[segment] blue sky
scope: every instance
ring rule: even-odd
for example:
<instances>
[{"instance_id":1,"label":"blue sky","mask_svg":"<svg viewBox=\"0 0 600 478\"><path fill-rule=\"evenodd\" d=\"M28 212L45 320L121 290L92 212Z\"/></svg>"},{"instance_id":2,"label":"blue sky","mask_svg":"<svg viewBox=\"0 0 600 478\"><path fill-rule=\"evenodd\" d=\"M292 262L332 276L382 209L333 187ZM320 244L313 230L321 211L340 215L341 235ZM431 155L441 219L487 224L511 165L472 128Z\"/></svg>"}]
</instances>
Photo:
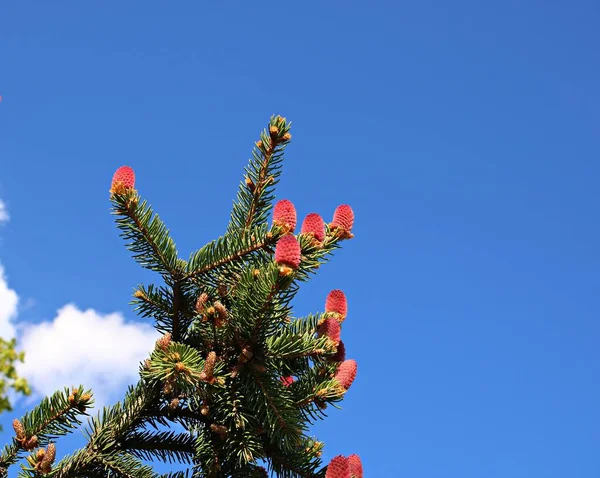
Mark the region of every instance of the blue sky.
<instances>
[{"instance_id":1,"label":"blue sky","mask_svg":"<svg viewBox=\"0 0 600 478\"><path fill-rule=\"evenodd\" d=\"M136 168L138 188L170 227L182 256L222 233L252 145L272 113L293 120L292 139L277 196L295 202L300 216L317 211L328 220L337 204L350 203L356 212L355 236L296 298L297 315L322 310L327 291L340 287L349 297L349 316L342 331L349 357L358 360L359 374L344 403L314 430L326 443L325 458L358 452L368 477L458 478L600 477L600 358L598 181L599 159L600 9L596 1L306 2L262 5L257 2L4 2L0 21L0 198L11 218L0 227L4 331L15 327L31 359L26 368L38 392L86 381L105 385L105 400L112 404L135 377L138 357L144 357L155 337L127 306L133 286L156 280L128 257L109 214L108 190L113 171L124 163ZM71 436L58 443L59 457L84 441ZM31 405L22 404L0 419L4 426ZM43 360L46 344L57 344L53 361Z\"/></svg>"}]
</instances>

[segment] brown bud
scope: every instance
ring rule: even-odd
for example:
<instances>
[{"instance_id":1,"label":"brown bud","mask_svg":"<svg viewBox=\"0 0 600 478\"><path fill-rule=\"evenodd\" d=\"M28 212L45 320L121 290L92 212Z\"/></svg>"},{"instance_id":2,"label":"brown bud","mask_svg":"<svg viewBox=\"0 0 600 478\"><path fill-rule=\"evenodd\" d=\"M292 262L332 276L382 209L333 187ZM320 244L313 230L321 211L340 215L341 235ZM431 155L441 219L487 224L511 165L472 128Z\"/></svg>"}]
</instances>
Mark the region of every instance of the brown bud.
<instances>
[{"instance_id":1,"label":"brown bud","mask_svg":"<svg viewBox=\"0 0 600 478\"><path fill-rule=\"evenodd\" d=\"M156 345L159 348L164 351L166 351L171 342L172 338L171 334L167 331L161 338L157 340Z\"/></svg>"},{"instance_id":2,"label":"brown bud","mask_svg":"<svg viewBox=\"0 0 600 478\"><path fill-rule=\"evenodd\" d=\"M256 280L260 274L260 270L258 269L254 269L253 274L253 276Z\"/></svg>"},{"instance_id":3,"label":"brown bud","mask_svg":"<svg viewBox=\"0 0 600 478\"><path fill-rule=\"evenodd\" d=\"M264 148L263 147L263 142L260 140L255 143L257 148L260 149Z\"/></svg>"},{"instance_id":4,"label":"brown bud","mask_svg":"<svg viewBox=\"0 0 600 478\"><path fill-rule=\"evenodd\" d=\"M22 424L18 419L14 419L13 422L13 427L15 431L17 439L22 441L25 437L25 430Z\"/></svg>"},{"instance_id":5,"label":"brown bud","mask_svg":"<svg viewBox=\"0 0 600 478\"><path fill-rule=\"evenodd\" d=\"M144 369L146 370L150 370L151 366L151 361L150 359L146 359L144 362Z\"/></svg>"},{"instance_id":6,"label":"brown bud","mask_svg":"<svg viewBox=\"0 0 600 478\"><path fill-rule=\"evenodd\" d=\"M200 410L201 415L206 416L208 415L209 411L209 407L207 405L203 405Z\"/></svg>"},{"instance_id":7,"label":"brown bud","mask_svg":"<svg viewBox=\"0 0 600 478\"><path fill-rule=\"evenodd\" d=\"M74 405L76 401L75 396L71 393L68 397L68 402L72 405Z\"/></svg>"},{"instance_id":8,"label":"brown bud","mask_svg":"<svg viewBox=\"0 0 600 478\"><path fill-rule=\"evenodd\" d=\"M217 289L218 293L221 297L225 297L226 296L228 291L227 288L227 284L223 283L220 283Z\"/></svg>"},{"instance_id":9,"label":"brown bud","mask_svg":"<svg viewBox=\"0 0 600 478\"><path fill-rule=\"evenodd\" d=\"M204 292L202 293L201 293L196 302L196 306L195 306L197 314L203 314L205 306L208 301L209 297L207 296L209 295Z\"/></svg>"},{"instance_id":10,"label":"brown bud","mask_svg":"<svg viewBox=\"0 0 600 478\"><path fill-rule=\"evenodd\" d=\"M271 125L269 129L269 131L272 136L277 134L279 131L276 125Z\"/></svg>"},{"instance_id":11,"label":"brown bud","mask_svg":"<svg viewBox=\"0 0 600 478\"><path fill-rule=\"evenodd\" d=\"M186 365L182 362L177 362L175 365L175 370L180 373L186 371L187 369Z\"/></svg>"},{"instance_id":12,"label":"brown bud","mask_svg":"<svg viewBox=\"0 0 600 478\"><path fill-rule=\"evenodd\" d=\"M225 307L221 302L217 301L214 304L214 308L217 314L220 321L224 321L227 319L228 315L227 309Z\"/></svg>"},{"instance_id":13,"label":"brown bud","mask_svg":"<svg viewBox=\"0 0 600 478\"><path fill-rule=\"evenodd\" d=\"M282 138L284 142L285 141L290 141L292 136L291 135L289 132L287 133L285 133Z\"/></svg>"},{"instance_id":14,"label":"brown bud","mask_svg":"<svg viewBox=\"0 0 600 478\"><path fill-rule=\"evenodd\" d=\"M133 295L137 298L143 298L145 297L144 293L140 290L136 290Z\"/></svg>"},{"instance_id":15,"label":"brown bud","mask_svg":"<svg viewBox=\"0 0 600 478\"><path fill-rule=\"evenodd\" d=\"M30 451L37 447L38 445L38 437L34 434L32 437L25 441L22 445L25 450Z\"/></svg>"},{"instance_id":16,"label":"brown bud","mask_svg":"<svg viewBox=\"0 0 600 478\"><path fill-rule=\"evenodd\" d=\"M216 362L217 356L215 351L210 351L206 359L203 371L205 378L204 380L210 381L210 380L214 379L214 370Z\"/></svg>"},{"instance_id":17,"label":"brown bud","mask_svg":"<svg viewBox=\"0 0 600 478\"><path fill-rule=\"evenodd\" d=\"M51 471L51 466L55 459L56 453L56 449L54 444L50 443L47 448L44 454L42 459L37 463L36 467L41 473L46 474ZM40 453L38 450L38 455Z\"/></svg>"},{"instance_id":18,"label":"brown bud","mask_svg":"<svg viewBox=\"0 0 600 478\"><path fill-rule=\"evenodd\" d=\"M44 458L46 452L45 449L41 448L37 450L36 457L39 462L40 461Z\"/></svg>"},{"instance_id":19,"label":"brown bud","mask_svg":"<svg viewBox=\"0 0 600 478\"><path fill-rule=\"evenodd\" d=\"M173 398L169 404L169 407L172 409L176 409L179 405L179 399L177 398Z\"/></svg>"},{"instance_id":20,"label":"brown bud","mask_svg":"<svg viewBox=\"0 0 600 478\"><path fill-rule=\"evenodd\" d=\"M45 461L51 464L52 463L54 462L56 455L56 448L54 444L50 443L47 448L44 460Z\"/></svg>"},{"instance_id":21,"label":"brown bud","mask_svg":"<svg viewBox=\"0 0 600 478\"><path fill-rule=\"evenodd\" d=\"M172 383L168 382L166 382L163 386L162 390L165 395L170 395L172 392L173 394L173 387Z\"/></svg>"},{"instance_id":22,"label":"brown bud","mask_svg":"<svg viewBox=\"0 0 600 478\"><path fill-rule=\"evenodd\" d=\"M89 401L92 397L93 396L89 393L85 393L81 396L80 400L84 402L85 402Z\"/></svg>"},{"instance_id":23,"label":"brown bud","mask_svg":"<svg viewBox=\"0 0 600 478\"><path fill-rule=\"evenodd\" d=\"M245 184L252 193L255 189L255 185L251 178L248 176L246 176L245 180Z\"/></svg>"}]
</instances>

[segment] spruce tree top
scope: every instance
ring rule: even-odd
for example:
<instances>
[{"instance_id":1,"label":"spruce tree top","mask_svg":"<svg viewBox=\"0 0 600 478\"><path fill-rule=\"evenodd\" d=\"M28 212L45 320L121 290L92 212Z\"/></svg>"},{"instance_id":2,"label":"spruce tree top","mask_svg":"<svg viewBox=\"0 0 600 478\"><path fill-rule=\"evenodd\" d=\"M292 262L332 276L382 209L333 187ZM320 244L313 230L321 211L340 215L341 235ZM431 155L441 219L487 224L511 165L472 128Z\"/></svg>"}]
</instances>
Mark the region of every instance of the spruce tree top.
<instances>
[{"instance_id":1,"label":"spruce tree top","mask_svg":"<svg viewBox=\"0 0 600 478\"><path fill-rule=\"evenodd\" d=\"M296 318L290 305L299 287L346 240L352 238L353 212L349 205L339 206L328 224L315 212L305 217L298 233L295 207L287 199L274 204L274 188L280 176L284 150L291 139L289 122L275 115L256 143L235 201L226 233L190 255L187 260L181 259L166 226L135 188L135 171L126 165L116 170L109 193L117 225L137 263L162 275L162 284L136 287L132 303L141 316L152 320L162 335L148 359L140 366L140 382L129 390L123 401L106 408L90 422L88 445L55 464L55 438L71 430L93 402L90 391L82 388L57 392L14 424L16 436L0 457L0 466L5 470L31 450L20 476L155 478L158 474L144 460L179 461L190 465L188 472L171 472L163 477L297 477L362 478L362 466L357 455L337 456L325 468L320 459L324 444L306 433L316 419L324 418L326 406L340 402L356 377L357 363L347 358L340 330L347 313L346 297L341 290L332 290L326 299L324 312ZM157 429L176 423L184 426L182 433Z\"/></svg>"}]
</instances>

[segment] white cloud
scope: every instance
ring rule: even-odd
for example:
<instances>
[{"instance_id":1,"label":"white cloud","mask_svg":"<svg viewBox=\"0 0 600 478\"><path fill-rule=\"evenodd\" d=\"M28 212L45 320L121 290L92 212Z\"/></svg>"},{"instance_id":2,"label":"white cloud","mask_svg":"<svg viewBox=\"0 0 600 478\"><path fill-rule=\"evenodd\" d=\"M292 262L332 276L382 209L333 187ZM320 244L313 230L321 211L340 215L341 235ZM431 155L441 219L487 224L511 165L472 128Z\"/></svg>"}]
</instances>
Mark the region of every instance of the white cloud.
<instances>
[{"instance_id":1,"label":"white cloud","mask_svg":"<svg viewBox=\"0 0 600 478\"><path fill-rule=\"evenodd\" d=\"M139 363L148 357L159 334L150 324L126 323L123 316L119 313L102 314L92 309L83 311L72 304L68 304L58 310L56 317L52 321L38 324L27 324L23 329L23 334L19 341L19 345L25 352L25 362L17 366L18 373L27 379L36 395L47 396L67 386L77 386L81 384L86 388L92 388L95 399L95 410L121 399L127 385L136 383L139 378Z\"/></svg>"},{"instance_id":2,"label":"white cloud","mask_svg":"<svg viewBox=\"0 0 600 478\"><path fill-rule=\"evenodd\" d=\"M16 318L19 299L17 293L8 286L7 280L4 274L4 270L2 266L0 266L0 337L9 340L15 336L15 327L13 320Z\"/></svg>"},{"instance_id":3,"label":"white cloud","mask_svg":"<svg viewBox=\"0 0 600 478\"><path fill-rule=\"evenodd\" d=\"M82 310L73 304L68 304L59 309L53 320L35 324L17 320L18 312L32 306L32 299L27 300L21 305L16 290L10 289L4 270L0 264L0 337L7 339L17 336L17 349L25 351L25 362L16 364L17 373L28 380L33 392L32 396L25 399L9 390L9 398L13 404L24 399L26 406L38 403L41 397L50 395L58 390L82 384L86 388L92 388L95 400L95 410L123 398L127 385L136 383L139 379L139 363L148 357L159 334L150 324L126 321L121 313L104 314L92 309ZM8 221L9 217L4 202L0 200L0 223Z\"/></svg>"},{"instance_id":4,"label":"white cloud","mask_svg":"<svg viewBox=\"0 0 600 478\"><path fill-rule=\"evenodd\" d=\"M5 204L1 199L0 202L0 223L5 222L7 222L10 218Z\"/></svg>"}]
</instances>

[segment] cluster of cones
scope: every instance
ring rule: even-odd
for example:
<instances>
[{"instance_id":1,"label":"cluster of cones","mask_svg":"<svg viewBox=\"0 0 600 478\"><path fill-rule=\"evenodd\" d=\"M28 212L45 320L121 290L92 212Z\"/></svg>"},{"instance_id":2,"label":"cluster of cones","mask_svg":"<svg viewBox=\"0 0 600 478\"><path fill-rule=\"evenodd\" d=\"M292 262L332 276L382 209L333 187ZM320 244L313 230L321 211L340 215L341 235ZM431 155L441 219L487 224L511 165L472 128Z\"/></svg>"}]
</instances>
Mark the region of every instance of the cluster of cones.
<instances>
[{"instance_id":1,"label":"cluster of cones","mask_svg":"<svg viewBox=\"0 0 600 478\"><path fill-rule=\"evenodd\" d=\"M326 299L325 316L319 323L318 330L319 336L327 336L337 347L337 352L329 359L335 362L340 362L334 377L344 390L349 390L357 374L357 363L354 359L346 360L345 347L341 337L341 324L347 315L347 300L342 290L332 290ZM273 215L273 225L279 227L283 234L276 244L275 261L285 270L296 270L300 265L302 255L300 243L294 233L297 223L297 216L295 208L291 201L284 199L275 204ZM340 455L333 458L327 468L326 478L363 478L362 464L358 455L345 456ZM328 225L330 233L342 239L353 238L352 229L355 215L350 205L340 205L335 210L332 221ZM303 220L300 234L309 238L313 246L320 247L325 240L327 231L325 221L318 213L310 213ZM130 166L122 166L114 174L111 186L111 193L122 193L135 187L135 173ZM280 377L284 385L289 387L294 381L294 377Z\"/></svg>"},{"instance_id":2,"label":"cluster of cones","mask_svg":"<svg viewBox=\"0 0 600 478\"><path fill-rule=\"evenodd\" d=\"M297 216L295 208L291 201L284 199L276 204L273 211L273 225L281 228L283 235L277 243L275 253L275 261L282 266L297 270L301 260L301 247L294 233L297 222ZM354 214L352 208L348 205L339 205L335 211L332 220L329 224L329 230L343 239L353 238L351 231L354 221ZM318 247L322 245L326 235L326 227L323 219L318 213L310 213L303 220L300 234L309 237L313 245Z\"/></svg>"},{"instance_id":3,"label":"cluster of cones","mask_svg":"<svg viewBox=\"0 0 600 478\"><path fill-rule=\"evenodd\" d=\"M347 301L344 293L340 290L332 290L328 295L326 301L324 318L319 323L317 331L319 336L326 336L337 348L336 353L329 358L334 362L340 362L334 377L344 390L348 390L352 384L357 374L357 362L353 359L346 360L346 353L344 344L341 338L341 323L345 320L347 312ZM289 386L294 382L294 378L290 376L285 376L280 379L285 386Z\"/></svg>"},{"instance_id":4,"label":"cluster of cones","mask_svg":"<svg viewBox=\"0 0 600 478\"><path fill-rule=\"evenodd\" d=\"M347 314L347 300L342 290L333 290L327 295L324 318L319 322L317 331L319 336L326 336L337 348L337 352L329 359L340 363L334 377L344 390L348 390L355 379L357 372L357 363L354 359L346 360L345 346L341 338L341 325ZM296 211L293 204L288 200L282 200L275 205L273 215L273 225L281 228L284 234L277 243L275 254L275 261L282 266L296 269L300 266L301 254L301 248L299 242L293 234L296 226L297 218ZM362 464L358 455L352 455L345 457L340 455L333 458L327 468L326 478L363 478ZM329 225L329 230L343 239L354 237L351 232L354 220L354 215L351 207L347 205L341 205L334 212L333 219ZM320 246L325 239L326 233L325 221L318 213L310 213L304 218L300 234L309 236L313 245ZM280 378L285 387L294 384L294 376L285 376Z\"/></svg>"}]
</instances>

